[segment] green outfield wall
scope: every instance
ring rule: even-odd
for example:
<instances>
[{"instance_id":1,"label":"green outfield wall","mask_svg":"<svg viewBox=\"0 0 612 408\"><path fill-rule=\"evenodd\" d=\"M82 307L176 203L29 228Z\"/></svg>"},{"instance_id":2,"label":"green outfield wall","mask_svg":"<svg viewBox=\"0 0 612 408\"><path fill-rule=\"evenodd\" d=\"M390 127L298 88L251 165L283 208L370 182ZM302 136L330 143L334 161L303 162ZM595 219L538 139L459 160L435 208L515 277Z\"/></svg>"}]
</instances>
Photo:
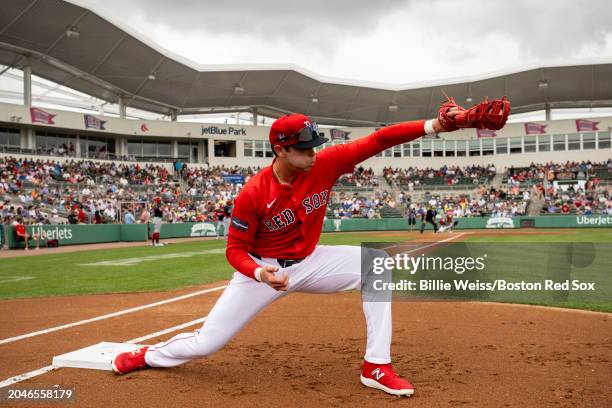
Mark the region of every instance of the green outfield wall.
<instances>
[{"instance_id":1,"label":"green outfield wall","mask_svg":"<svg viewBox=\"0 0 612 408\"><path fill-rule=\"evenodd\" d=\"M69 245L114 242L130 242L147 241L153 232L153 225L137 224L71 225L54 225L28 226L27 230L31 237L29 243L34 248L37 244L45 247L48 241L57 240L60 246ZM612 216L600 215L585 216L581 215L550 215L552 216L518 217L487 217L459 218L456 229L460 230L494 228L559 228L612 227ZM377 220L361 219L333 220L324 220L323 232L378 231L389 231L408 230L407 220L402 218L390 218ZM216 236L215 225L209 222L195 223L162 224L160 239L177 238ZM14 226L0 226L0 243L5 244L10 248L24 247L24 242L17 243ZM427 225L425 230L431 230L433 226ZM420 229L420 220L414 228ZM3 242L5 236L7 242Z\"/></svg>"},{"instance_id":2,"label":"green outfield wall","mask_svg":"<svg viewBox=\"0 0 612 408\"><path fill-rule=\"evenodd\" d=\"M42 225L28 226L27 230L30 237L29 243L31 247L39 246L46 246L49 241L57 240L60 246L69 245L116 242L126 242L147 241L153 232L153 224L132 224L128 225L118 224L88 225L67 225ZM180 223L175 224L163 224L160 235L160 239L194 237L216 236L215 225L211 223ZM7 243L9 248L24 248L23 240L18 245L13 226L4 226L7 231Z\"/></svg>"}]
</instances>

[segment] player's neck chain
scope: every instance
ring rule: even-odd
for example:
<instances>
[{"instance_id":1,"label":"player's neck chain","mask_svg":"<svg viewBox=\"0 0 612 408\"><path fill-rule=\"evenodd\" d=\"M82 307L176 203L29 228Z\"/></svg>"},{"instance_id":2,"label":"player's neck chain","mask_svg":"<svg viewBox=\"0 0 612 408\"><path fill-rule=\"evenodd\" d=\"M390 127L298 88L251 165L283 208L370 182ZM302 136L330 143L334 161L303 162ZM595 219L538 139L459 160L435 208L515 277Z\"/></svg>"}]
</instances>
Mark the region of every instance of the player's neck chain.
<instances>
[{"instance_id":1,"label":"player's neck chain","mask_svg":"<svg viewBox=\"0 0 612 408\"><path fill-rule=\"evenodd\" d=\"M293 184L283 181L274 168L274 166L272 166L272 169L273 173L276 177L280 184L290 186Z\"/></svg>"}]
</instances>

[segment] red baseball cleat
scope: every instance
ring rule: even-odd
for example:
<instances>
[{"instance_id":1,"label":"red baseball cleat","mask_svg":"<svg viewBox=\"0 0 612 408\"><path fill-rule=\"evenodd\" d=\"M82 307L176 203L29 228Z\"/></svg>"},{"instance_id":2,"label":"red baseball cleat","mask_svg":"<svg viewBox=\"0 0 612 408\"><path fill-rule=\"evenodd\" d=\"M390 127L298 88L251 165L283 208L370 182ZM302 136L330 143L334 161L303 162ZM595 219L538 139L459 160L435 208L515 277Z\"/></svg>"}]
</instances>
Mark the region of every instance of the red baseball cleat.
<instances>
[{"instance_id":1,"label":"red baseball cleat","mask_svg":"<svg viewBox=\"0 0 612 408\"><path fill-rule=\"evenodd\" d=\"M128 373L148 367L145 361L145 354L149 347L148 346L129 352L125 352L120 354L113 360L112 364L112 368L115 373L123 375Z\"/></svg>"},{"instance_id":2,"label":"red baseball cleat","mask_svg":"<svg viewBox=\"0 0 612 408\"><path fill-rule=\"evenodd\" d=\"M404 395L410 397L415 391L411 383L403 379L396 373L394 371L390 363L386 364L375 364L365 361L360 379L362 384L366 386L384 391L390 394L399 396Z\"/></svg>"}]
</instances>

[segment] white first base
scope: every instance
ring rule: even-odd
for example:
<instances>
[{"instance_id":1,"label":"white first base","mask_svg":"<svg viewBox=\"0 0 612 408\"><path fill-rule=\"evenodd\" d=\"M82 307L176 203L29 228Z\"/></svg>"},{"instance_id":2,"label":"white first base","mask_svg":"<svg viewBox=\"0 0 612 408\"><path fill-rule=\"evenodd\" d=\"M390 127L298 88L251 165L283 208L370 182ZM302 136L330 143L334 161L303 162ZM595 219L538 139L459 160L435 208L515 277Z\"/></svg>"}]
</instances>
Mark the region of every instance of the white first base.
<instances>
[{"instance_id":1,"label":"white first base","mask_svg":"<svg viewBox=\"0 0 612 408\"><path fill-rule=\"evenodd\" d=\"M52 363L55 368L64 367L83 368L90 369L112 371L112 367L111 363L118 354L135 350L142 347L142 345L123 343L102 342L97 344L54 357Z\"/></svg>"}]
</instances>

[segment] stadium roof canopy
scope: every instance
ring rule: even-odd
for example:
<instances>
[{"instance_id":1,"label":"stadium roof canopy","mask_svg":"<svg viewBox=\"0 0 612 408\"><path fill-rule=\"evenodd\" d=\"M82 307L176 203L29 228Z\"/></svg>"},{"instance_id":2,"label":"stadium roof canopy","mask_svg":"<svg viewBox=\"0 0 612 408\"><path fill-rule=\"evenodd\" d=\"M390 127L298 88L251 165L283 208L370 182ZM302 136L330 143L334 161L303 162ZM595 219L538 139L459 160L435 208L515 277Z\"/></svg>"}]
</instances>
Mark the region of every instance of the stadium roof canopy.
<instances>
[{"instance_id":1,"label":"stadium roof canopy","mask_svg":"<svg viewBox=\"0 0 612 408\"><path fill-rule=\"evenodd\" d=\"M470 104L465 100L470 97L475 102L485 97L509 96L514 114L552 108L612 107L612 60L598 60L572 66L560 64L543 67L525 67L509 72L435 82L397 85L344 80L319 76L294 65L200 65L173 54L139 34L106 16L88 9L76 0L1 0L0 5L0 64L19 69L30 61L34 75L116 104L120 96L128 107L164 114L188 114L233 112L257 109L258 114L275 117L287 112L304 112L322 123L354 126L396 122L435 115L439 103L443 100L442 91L454 96L460 104Z\"/></svg>"}]
</instances>

